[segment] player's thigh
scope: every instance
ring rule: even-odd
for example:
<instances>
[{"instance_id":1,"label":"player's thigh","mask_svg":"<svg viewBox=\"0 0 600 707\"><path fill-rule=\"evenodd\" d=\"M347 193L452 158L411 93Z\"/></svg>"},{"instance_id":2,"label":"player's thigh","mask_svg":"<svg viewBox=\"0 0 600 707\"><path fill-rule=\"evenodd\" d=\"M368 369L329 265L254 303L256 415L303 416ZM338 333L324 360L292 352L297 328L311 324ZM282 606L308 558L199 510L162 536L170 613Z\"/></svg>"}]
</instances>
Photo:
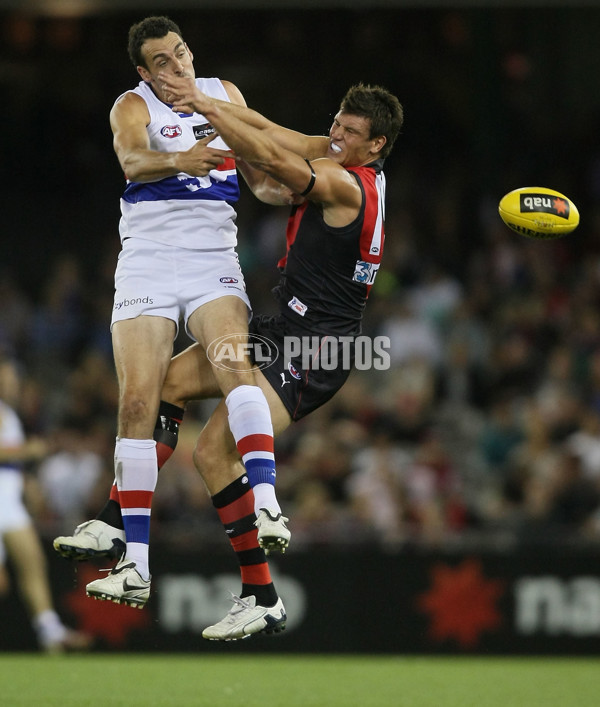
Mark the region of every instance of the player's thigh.
<instances>
[{"instance_id":1,"label":"player's thigh","mask_svg":"<svg viewBox=\"0 0 600 707\"><path fill-rule=\"evenodd\" d=\"M188 327L192 334L203 347L208 350L209 345L219 338L228 335L247 336L248 330L248 308L245 301L236 295L225 295L214 298L199 307L189 316Z\"/></svg>"},{"instance_id":2,"label":"player's thigh","mask_svg":"<svg viewBox=\"0 0 600 707\"><path fill-rule=\"evenodd\" d=\"M194 311L188 321L188 328L207 353L207 357L212 364L212 372L221 392L226 395L239 385L255 385L253 366L246 346L248 338L248 310L246 302L236 295L226 295L206 303Z\"/></svg>"},{"instance_id":3,"label":"player's thigh","mask_svg":"<svg viewBox=\"0 0 600 707\"><path fill-rule=\"evenodd\" d=\"M163 317L142 315L135 318L114 322L112 329L113 352L118 379L122 390L145 391L160 391L171 359L176 326L174 322Z\"/></svg>"},{"instance_id":4,"label":"player's thigh","mask_svg":"<svg viewBox=\"0 0 600 707\"><path fill-rule=\"evenodd\" d=\"M25 570L29 571L32 565L39 567L45 568L45 557L43 553L41 542L36 530L31 523L18 529L11 530L6 532L3 537L7 554L17 569L21 571Z\"/></svg>"},{"instance_id":5,"label":"player's thigh","mask_svg":"<svg viewBox=\"0 0 600 707\"><path fill-rule=\"evenodd\" d=\"M212 363L208 359L205 351L197 342L171 359L162 391L161 399L181 407L191 400L199 400L214 397L219 397L221 393L219 385L215 377Z\"/></svg>"}]
</instances>

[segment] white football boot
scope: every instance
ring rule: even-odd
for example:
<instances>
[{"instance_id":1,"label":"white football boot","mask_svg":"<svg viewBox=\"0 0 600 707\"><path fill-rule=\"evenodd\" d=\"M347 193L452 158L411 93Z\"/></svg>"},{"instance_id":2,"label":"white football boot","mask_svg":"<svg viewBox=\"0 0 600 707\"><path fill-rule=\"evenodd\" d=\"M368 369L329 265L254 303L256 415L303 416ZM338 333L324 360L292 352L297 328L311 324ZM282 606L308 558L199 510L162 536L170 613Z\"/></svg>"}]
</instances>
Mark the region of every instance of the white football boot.
<instances>
[{"instance_id":1,"label":"white football boot","mask_svg":"<svg viewBox=\"0 0 600 707\"><path fill-rule=\"evenodd\" d=\"M285 524L290 520L279 513L274 515L267 509L261 508L254 524L258 529L258 543L268 556L272 552L280 552L283 554L289 545L291 537L291 533Z\"/></svg>"},{"instance_id":2,"label":"white football boot","mask_svg":"<svg viewBox=\"0 0 600 707\"><path fill-rule=\"evenodd\" d=\"M256 597L252 595L243 599L232 594L234 605L227 615L219 622L206 628L202 634L205 639L227 641L247 638L256 633L264 633L269 634L282 632L285 628L287 616L281 599L272 607L265 607L256 604Z\"/></svg>"},{"instance_id":3,"label":"white football boot","mask_svg":"<svg viewBox=\"0 0 600 707\"><path fill-rule=\"evenodd\" d=\"M101 520L93 519L77 526L72 536L59 536L54 539L53 544L55 551L67 559L84 560L101 557L116 558L122 556L125 550L125 531L111 526Z\"/></svg>"},{"instance_id":4,"label":"white football boot","mask_svg":"<svg viewBox=\"0 0 600 707\"><path fill-rule=\"evenodd\" d=\"M122 559L105 577L95 580L86 585L86 596L101 600L108 600L118 604L123 604L142 609L149 600L151 581L143 579L137 571L135 562Z\"/></svg>"}]
</instances>

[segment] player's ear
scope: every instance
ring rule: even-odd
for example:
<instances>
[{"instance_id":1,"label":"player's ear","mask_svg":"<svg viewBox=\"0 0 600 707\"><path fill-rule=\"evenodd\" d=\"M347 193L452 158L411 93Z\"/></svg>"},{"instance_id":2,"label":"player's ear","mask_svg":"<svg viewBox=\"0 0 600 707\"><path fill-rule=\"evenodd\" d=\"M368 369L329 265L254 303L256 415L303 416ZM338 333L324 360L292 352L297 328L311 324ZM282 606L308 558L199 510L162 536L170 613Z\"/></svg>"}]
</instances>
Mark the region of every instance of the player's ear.
<instances>
[{"instance_id":1,"label":"player's ear","mask_svg":"<svg viewBox=\"0 0 600 707\"><path fill-rule=\"evenodd\" d=\"M151 80L151 75L149 71L144 67L140 65L139 64L136 68L139 74L143 81L148 82L152 81Z\"/></svg>"},{"instance_id":2,"label":"player's ear","mask_svg":"<svg viewBox=\"0 0 600 707\"><path fill-rule=\"evenodd\" d=\"M377 137L373 139L373 144L372 153L380 153L387 141L387 137L382 135Z\"/></svg>"}]
</instances>

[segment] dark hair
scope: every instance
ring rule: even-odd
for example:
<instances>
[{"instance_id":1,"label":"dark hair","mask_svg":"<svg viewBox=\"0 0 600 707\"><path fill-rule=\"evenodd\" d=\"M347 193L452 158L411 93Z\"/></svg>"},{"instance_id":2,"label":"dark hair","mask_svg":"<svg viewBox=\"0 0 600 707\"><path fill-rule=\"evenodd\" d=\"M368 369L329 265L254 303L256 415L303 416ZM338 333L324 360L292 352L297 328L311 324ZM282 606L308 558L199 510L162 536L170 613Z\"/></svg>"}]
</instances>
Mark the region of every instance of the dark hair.
<instances>
[{"instance_id":1,"label":"dark hair","mask_svg":"<svg viewBox=\"0 0 600 707\"><path fill-rule=\"evenodd\" d=\"M402 106L397 98L386 89L379 86L373 86L360 83L351 87L342 100L340 106L340 111L349 114L369 119L371 124L369 139L384 135L387 140L381 151L381 157L387 157L402 127L404 118Z\"/></svg>"},{"instance_id":2,"label":"dark hair","mask_svg":"<svg viewBox=\"0 0 600 707\"><path fill-rule=\"evenodd\" d=\"M146 18L130 27L128 38L128 50L129 56L134 66L143 66L147 68L141 49L145 41L149 39L160 38L166 36L169 32L173 32L183 39L182 34L177 24L165 16L152 16Z\"/></svg>"}]
</instances>

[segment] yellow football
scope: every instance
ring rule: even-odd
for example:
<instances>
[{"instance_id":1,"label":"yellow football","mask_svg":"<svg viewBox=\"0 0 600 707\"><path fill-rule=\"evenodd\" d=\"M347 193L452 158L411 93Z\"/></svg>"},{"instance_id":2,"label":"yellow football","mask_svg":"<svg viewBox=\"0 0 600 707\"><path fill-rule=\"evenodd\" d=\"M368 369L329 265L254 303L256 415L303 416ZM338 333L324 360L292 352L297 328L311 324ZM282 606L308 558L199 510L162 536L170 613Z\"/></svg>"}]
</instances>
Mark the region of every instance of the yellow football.
<instances>
[{"instance_id":1,"label":"yellow football","mask_svg":"<svg viewBox=\"0 0 600 707\"><path fill-rule=\"evenodd\" d=\"M577 208L571 200L559 192L543 187L523 187L509 192L499 202L499 214L505 224L518 234L531 238L540 239L556 239L573 231L579 225L579 213Z\"/></svg>"}]
</instances>

